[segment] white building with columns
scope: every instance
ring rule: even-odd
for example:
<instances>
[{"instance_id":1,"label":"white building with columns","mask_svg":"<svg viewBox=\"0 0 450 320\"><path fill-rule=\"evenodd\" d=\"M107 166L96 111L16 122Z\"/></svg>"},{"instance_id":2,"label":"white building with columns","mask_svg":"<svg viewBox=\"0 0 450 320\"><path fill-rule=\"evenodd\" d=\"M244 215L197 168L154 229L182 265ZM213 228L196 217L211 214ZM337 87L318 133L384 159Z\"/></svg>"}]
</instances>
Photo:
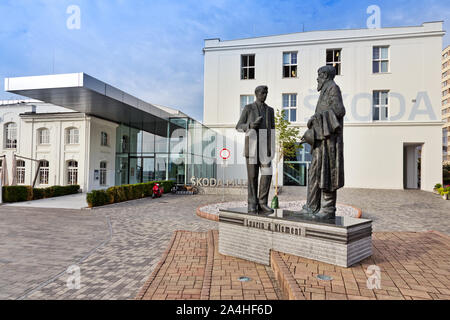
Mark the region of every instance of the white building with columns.
<instances>
[{"instance_id":1,"label":"white building with columns","mask_svg":"<svg viewBox=\"0 0 450 320\"><path fill-rule=\"evenodd\" d=\"M211 138L213 131L178 110L145 102L123 91L84 73L63 74L9 78L5 78L5 91L30 99L0 101L0 178L6 185L27 185L42 188L57 185L63 186L74 184L79 185L84 192L119 185L164 180L171 180L178 184L187 184L192 176L201 176L207 178L216 178L215 152L215 140Z\"/></svg>"},{"instance_id":2,"label":"white building with columns","mask_svg":"<svg viewBox=\"0 0 450 320\"><path fill-rule=\"evenodd\" d=\"M267 104L276 110L285 109L290 122L305 132L307 121L314 111L319 94L316 89L317 69L326 64L335 65L337 73L335 81L341 88L346 109L344 128L345 185L352 188L413 189L432 190L435 184L442 181L442 122L440 118L441 104L440 94L442 38L444 34L442 22L428 22L420 26L370 29L316 31L231 40L207 39L204 45L204 124L220 133L224 138L222 143L220 138L218 144L231 150L232 156L225 170L228 178L241 178L246 175L245 161L243 157L243 135L234 129L243 107L254 100L254 89L260 85L267 85L269 89ZM304 148L295 158L285 160L285 164L279 164L279 184L305 185L310 158L308 148ZM222 168L218 168L218 175L222 173Z\"/></svg>"}]
</instances>

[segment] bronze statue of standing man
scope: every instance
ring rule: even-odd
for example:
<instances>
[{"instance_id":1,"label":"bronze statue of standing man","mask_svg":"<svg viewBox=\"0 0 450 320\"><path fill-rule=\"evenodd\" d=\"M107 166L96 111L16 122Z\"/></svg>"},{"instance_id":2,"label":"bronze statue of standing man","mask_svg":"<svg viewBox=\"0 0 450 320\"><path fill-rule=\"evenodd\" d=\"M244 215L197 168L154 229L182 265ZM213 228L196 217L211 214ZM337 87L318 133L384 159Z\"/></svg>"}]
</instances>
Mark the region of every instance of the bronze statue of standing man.
<instances>
[{"instance_id":1,"label":"bronze statue of standing man","mask_svg":"<svg viewBox=\"0 0 450 320\"><path fill-rule=\"evenodd\" d=\"M308 129L305 133L302 139L311 145L311 151L312 161L309 168L307 194L307 202L301 211L301 214L320 219L335 219L337 190L344 186L344 163L343 124L346 111L342 99L340 88L334 81L336 73L334 66L327 65L318 69L318 90L320 94L315 112L307 124Z\"/></svg>"},{"instance_id":2,"label":"bronze statue of standing man","mask_svg":"<svg viewBox=\"0 0 450 320\"><path fill-rule=\"evenodd\" d=\"M245 132L245 136L244 155L246 159L247 172L248 176L248 213L272 213L273 211L268 205L268 199L272 177L271 159L273 158L275 141L274 132L275 126L274 113L274 109L265 104L268 92L268 86L258 86L255 90L256 101L245 106L236 127L239 132ZM258 177L261 169L261 176L259 186L259 196L258 193Z\"/></svg>"}]
</instances>

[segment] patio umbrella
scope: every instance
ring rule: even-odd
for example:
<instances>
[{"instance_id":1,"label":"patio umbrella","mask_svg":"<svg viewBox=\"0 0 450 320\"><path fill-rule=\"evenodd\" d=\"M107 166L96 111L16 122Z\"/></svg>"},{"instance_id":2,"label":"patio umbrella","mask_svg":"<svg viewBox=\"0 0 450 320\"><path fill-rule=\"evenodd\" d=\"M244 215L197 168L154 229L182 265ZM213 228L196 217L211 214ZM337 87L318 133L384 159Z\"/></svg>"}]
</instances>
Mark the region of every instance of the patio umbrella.
<instances>
[{"instance_id":1,"label":"patio umbrella","mask_svg":"<svg viewBox=\"0 0 450 320\"><path fill-rule=\"evenodd\" d=\"M2 166L1 175L2 186L7 186L9 185L8 174L8 170L7 165L6 156L3 156Z\"/></svg>"},{"instance_id":2,"label":"patio umbrella","mask_svg":"<svg viewBox=\"0 0 450 320\"><path fill-rule=\"evenodd\" d=\"M16 161L16 157L14 154L13 156L12 169L13 179L11 185L14 186L17 184L17 175L16 164L17 166L16 162L17 160Z\"/></svg>"}]
</instances>

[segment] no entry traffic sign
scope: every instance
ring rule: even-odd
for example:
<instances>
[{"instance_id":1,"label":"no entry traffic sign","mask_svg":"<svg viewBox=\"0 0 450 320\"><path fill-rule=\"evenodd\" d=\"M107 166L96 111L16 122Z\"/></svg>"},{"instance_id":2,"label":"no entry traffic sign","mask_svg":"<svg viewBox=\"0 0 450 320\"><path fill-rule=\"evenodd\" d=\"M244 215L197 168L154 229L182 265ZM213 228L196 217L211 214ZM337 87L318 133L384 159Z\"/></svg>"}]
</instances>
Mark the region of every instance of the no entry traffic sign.
<instances>
[{"instance_id":1,"label":"no entry traffic sign","mask_svg":"<svg viewBox=\"0 0 450 320\"><path fill-rule=\"evenodd\" d=\"M231 154L230 150L226 149L228 148L223 148L220 152L220 157L224 160L226 160L230 158Z\"/></svg>"}]
</instances>

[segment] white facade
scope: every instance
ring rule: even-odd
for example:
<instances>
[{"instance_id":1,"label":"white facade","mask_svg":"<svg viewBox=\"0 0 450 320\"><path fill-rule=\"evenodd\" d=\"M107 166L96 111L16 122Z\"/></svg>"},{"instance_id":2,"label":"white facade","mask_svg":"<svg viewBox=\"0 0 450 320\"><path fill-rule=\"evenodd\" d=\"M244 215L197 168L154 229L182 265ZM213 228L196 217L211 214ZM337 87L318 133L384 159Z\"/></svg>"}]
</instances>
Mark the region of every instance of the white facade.
<instances>
[{"instance_id":1,"label":"white facade","mask_svg":"<svg viewBox=\"0 0 450 320\"><path fill-rule=\"evenodd\" d=\"M42 177L38 174L35 187L42 188L57 185L79 184L83 192L115 186L115 166L116 130L118 124L61 107L33 100L25 101L0 101L0 156L5 156L7 166L9 185L13 184L13 163L14 155L18 156L15 160L24 160L25 164L24 177L23 181L17 181L17 185L33 185L38 165L36 161L29 160L48 161L47 173ZM11 123L16 124L16 146L7 145L6 126ZM103 147L101 142L102 132L106 134L108 143ZM106 163L106 172L101 173L101 162ZM74 129L72 138L68 137L70 129ZM41 131L48 130L43 139L41 136ZM2 163L2 170L6 165Z\"/></svg>"},{"instance_id":2,"label":"white facade","mask_svg":"<svg viewBox=\"0 0 450 320\"><path fill-rule=\"evenodd\" d=\"M346 30L318 31L226 41L217 39L205 40L204 57L204 124L226 137L223 145L232 150L233 157L226 172L229 178L237 178L246 175L243 153L243 134L237 134L234 128L240 116L240 101L242 95L253 95L257 85L268 85L269 91L266 103L278 110L283 106L283 94L296 94L296 118L291 122L305 132L307 119L313 114L319 94L316 89L317 69L327 63L327 50L339 50L341 69L335 80L341 89L347 113L344 125L345 186L355 188L375 188L392 189L417 188L420 180L420 189L431 191L436 183L442 181L442 133L440 85L441 77L442 22L430 22L416 27ZM374 95L378 91L387 93L387 119L380 120L374 117L374 110ZM283 77L283 54L293 52L297 55L295 77ZM241 79L241 55L254 55L254 79ZM417 158L421 155L421 174L417 173ZM377 55L373 52L375 47L386 48ZM283 174L279 174L279 183L283 184ZM383 72L376 72L375 62ZM421 152L416 151L421 146Z\"/></svg>"}]
</instances>

